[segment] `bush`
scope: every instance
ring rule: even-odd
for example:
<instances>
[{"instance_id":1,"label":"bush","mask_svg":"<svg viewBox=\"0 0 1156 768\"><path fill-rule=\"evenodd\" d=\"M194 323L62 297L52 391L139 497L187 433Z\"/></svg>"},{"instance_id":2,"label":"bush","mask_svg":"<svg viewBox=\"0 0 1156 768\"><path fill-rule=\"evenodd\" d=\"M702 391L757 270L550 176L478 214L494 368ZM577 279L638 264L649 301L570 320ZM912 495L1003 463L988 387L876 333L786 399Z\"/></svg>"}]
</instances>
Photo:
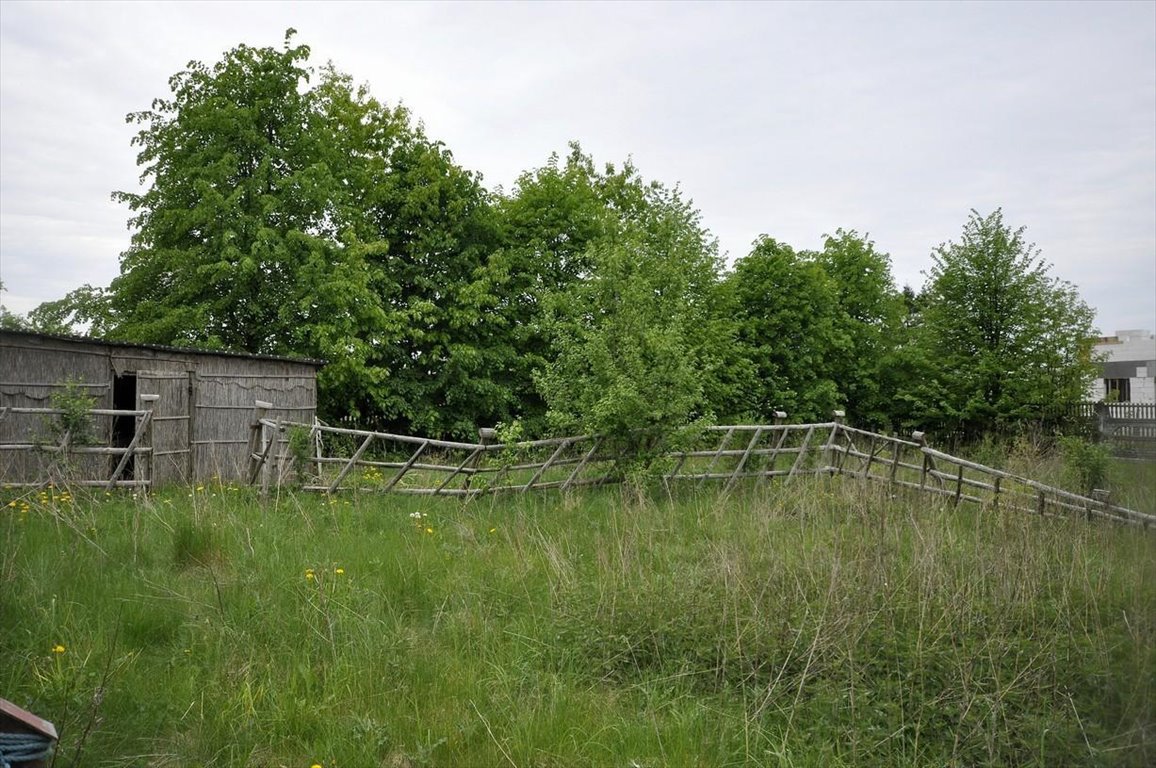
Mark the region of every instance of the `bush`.
<instances>
[{"instance_id":1,"label":"bush","mask_svg":"<svg viewBox=\"0 0 1156 768\"><path fill-rule=\"evenodd\" d=\"M50 407L61 412L52 417L46 426L55 443L62 443L67 438L70 445L90 445L96 442L95 431L90 411L96 406L95 398L88 394L80 381L70 380L54 390L50 398Z\"/></svg>"},{"instance_id":2,"label":"bush","mask_svg":"<svg viewBox=\"0 0 1156 768\"><path fill-rule=\"evenodd\" d=\"M1104 488L1107 478L1110 453L1104 445L1089 442L1079 437L1064 437L1059 440L1064 459L1066 480L1070 485L1086 495L1098 488Z\"/></svg>"}]
</instances>

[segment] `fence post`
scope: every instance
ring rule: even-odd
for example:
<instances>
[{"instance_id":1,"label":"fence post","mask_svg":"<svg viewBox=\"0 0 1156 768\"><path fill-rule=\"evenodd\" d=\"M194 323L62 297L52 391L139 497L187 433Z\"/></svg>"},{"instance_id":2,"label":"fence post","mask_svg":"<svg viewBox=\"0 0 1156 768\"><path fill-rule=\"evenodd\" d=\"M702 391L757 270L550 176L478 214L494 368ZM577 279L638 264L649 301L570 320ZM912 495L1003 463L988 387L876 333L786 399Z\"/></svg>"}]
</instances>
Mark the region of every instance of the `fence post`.
<instances>
[{"instance_id":1,"label":"fence post","mask_svg":"<svg viewBox=\"0 0 1156 768\"><path fill-rule=\"evenodd\" d=\"M483 456L489 453L483 450L475 453L474 458L469 468L471 471L467 473L463 486L464 490L470 490L473 476ZM479 444L482 446L489 446L495 442L497 435L497 430L494 428L483 428L478 429Z\"/></svg>"},{"instance_id":2,"label":"fence post","mask_svg":"<svg viewBox=\"0 0 1156 768\"><path fill-rule=\"evenodd\" d=\"M254 484L258 474L265 461L265 454L263 442L264 434L261 422L267 410L272 408L272 404L261 400L255 400L253 415L250 426L248 476L248 481L250 485Z\"/></svg>"},{"instance_id":3,"label":"fence post","mask_svg":"<svg viewBox=\"0 0 1156 768\"><path fill-rule=\"evenodd\" d=\"M152 487L155 464L154 423L153 417L156 404L161 397L157 394L143 394L138 397L147 413L142 439L142 446L149 449L146 453L138 455L136 464L141 467L140 480L144 482L146 491Z\"/></svg>"},{"instance_id":4,"label":"fence post","mask_svg":"<svg viewBox=\"0 0 1156 768\"><path fill-rule=\"evenodd\" d=\"M159 395L153 394L142 394L140 399L144 412L129 444L125 449L106 487L110 491L115 488L119 478L125 470L142 442L151 446L151 426L154 403L159 399ZM140 469L139 473L146 483L151 483L151 463L137 462L133 465Z\"/></svg>"},{"instance_id":5,"label":"fence post","mask_svg":"<svg viewBox=\"0 0 1156 768\"><path fill-rule=\"evenodd\" d=\"M1106 510L1110 503L1110 490L1102 489L1093 489L1091 493L1091 498L1103 508ZM1092 505L1086 506L1086 517L1089 521L1093 516L1092 511Z\"/></svg>"},{"instance_id":6,"label":"fence post","mask_svg":"<svg viewBox=\"0 0 1156 768\"><path fill-rule=\"evenodd\" d=\"M834 425L828 439L827 444L824 448L827 455L827 462L832 474L837 474L842 472L843 465L846 453L838 452L840 455L836 458L835 442L840 433L845 417L845 410L833 410L833 416Z\"/></svg>"},{"instance_id":7,"label":"fence post","mask_svg":"<svg viewBox=\"0 0 1156 768\"><path fill-rule=\"evenodd\" d=\"M1093 436L1093 442L1097 443L1101 441L1107 432L1109 428L1108 422L1110 418L1110 411L1107 404L1103 400L1094 404L1095 424L1095 430Z\"/></svg>"},{"instance_id":8,"label":"fence post","mask_svg":"<svg viewBox=\"0 0 1156 768\"><path fill-rule=\"evenodd\" d=\"M926 478L929 467L930 458L924 450L927 446L925 433L921 431L913 431L911 436L913 441L919 444L922 457L920 479L920 489L924 490L926 486Z\"/></svg>"},{"instance_id":9,"label":"fence post","mask_svg":"<svg viewBox=\"0 0 1156 768\"><path fill-rule=\"evenodd\" d=\"M319 485L324 483L323 474L323 452L321 432L321 422L314 416L310 437L313 443L314 447L317 481Z\"/></svg>"}]
</instances>

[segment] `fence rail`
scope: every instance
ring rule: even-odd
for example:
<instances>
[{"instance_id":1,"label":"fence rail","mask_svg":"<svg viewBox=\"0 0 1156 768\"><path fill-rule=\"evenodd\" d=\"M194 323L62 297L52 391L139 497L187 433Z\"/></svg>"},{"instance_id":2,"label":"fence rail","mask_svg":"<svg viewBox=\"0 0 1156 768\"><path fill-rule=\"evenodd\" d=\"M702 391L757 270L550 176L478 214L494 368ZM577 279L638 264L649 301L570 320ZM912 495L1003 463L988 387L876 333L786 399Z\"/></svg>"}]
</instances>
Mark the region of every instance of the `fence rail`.
<instances>
[{"instance_id":1,"label":"fence rail","mask_svg":"<svg viewBox=\"0 0 1156 768\"><path fill-rule=\"evenodd\" d=\"M34 479L29 479L30 472L19 472L16 477L9 477L7 471L1 473L3 486L11 488L40 487L60 479L71 485L90 487L103 487L110 490L120 487L148 488L152 485L151 464L154 453L151 441L154 405L158 398L154 395L144 395L141 399L146 408L139 410L89 409L86 413L92 417L125 417L134 419L133 435L127 445L121 446L74 444L71 432L65 431L58 442L50 443L38 440L0 443L0 457L19 455L32 456L39 454L55 455L60 461L75 457L108 457L111 461L103 462L97 458L82 462L82 466L63 466L49 467L47 471L36 471ZM4 406L0 410L0 423L12 415L29 415L47 417L59 416L65 413L62 409ZM64 472L64 478L55 476Z\"/></svg>"},{"instance_id":2,"label":"fence rail","mask_svg":"<svg viewBox=\"0 0 1156 768\"><path fill-rule=\"evenodd\" d=\"M271 487L292 484L307 490L330 493L350 490L466 497L502 492L521 492L607 485L624 480L623 459L603 437L587 435L503 444L485 440L469 443L263 418L260 406L255 410L250 445L249 480L267 492ZM802 424L735 425L706 428L679 447L660 456L661 478L668 485L718 482L728 489L743 481L756 483L808 475L841 475L949 499L954 506L964 502L1049 516L1074 515L1147 525L1156 524L1156 516L1112 504L1104 494L1084 496L932 449L917 431L910 440L849 427L839 418L830 422Z\"/></svg>"}]
</instances>

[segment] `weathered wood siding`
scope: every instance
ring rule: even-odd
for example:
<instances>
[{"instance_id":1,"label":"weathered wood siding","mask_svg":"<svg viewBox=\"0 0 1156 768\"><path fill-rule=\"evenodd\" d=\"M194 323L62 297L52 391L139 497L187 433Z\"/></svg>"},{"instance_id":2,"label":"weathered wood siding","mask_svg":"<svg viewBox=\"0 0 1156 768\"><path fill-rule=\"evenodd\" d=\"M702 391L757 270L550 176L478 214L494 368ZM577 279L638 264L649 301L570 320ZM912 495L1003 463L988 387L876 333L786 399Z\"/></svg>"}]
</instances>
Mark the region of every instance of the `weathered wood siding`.
<instances>
[{"instance_id":1,"label":"weathered wood siding","mask_svg":"<svg viewBox=\"0 0 1156 768\"><path fill-rule=\"evenodd\" d=\"M309 423L313 420L316 408L315 368L289 361L251 360L208 361L197 374L194 390L193 423L193 454L198 478L216 477L232 479L242 479L248 460L249 429L253 419L255 401L271 402L274 408L266 412L266 418Z\"/></svg>"},{"instance_id":2,"label":"weathered wood siding","mask_svg":"<svg viewBox=\"0 0 1156 768\"><path fill-rule=\"evenodd\" d=\"M316 362L114 343L88 339L0 331L0 406L51 408L51 393L74 381L95 397L94 407L114 409L114 387L117 376L135 376L135 403L119 407L143 408L141 395L157 394L150 440L154 450L150 467L141 466L158 483L242 479L247 461L247 442L256 400L273 403L265 418L311 422L316 409ZM37 453L0 451L0 481L31 482L43 476L50 457ZM11 414L0 421L0 444L46 442L49 434L44 416ZM96 437L107 446L115 440L113 418L103 416L96 424ZM86 458L85 473L101 476L103 458Z\"/></svg>"}]
</instances>

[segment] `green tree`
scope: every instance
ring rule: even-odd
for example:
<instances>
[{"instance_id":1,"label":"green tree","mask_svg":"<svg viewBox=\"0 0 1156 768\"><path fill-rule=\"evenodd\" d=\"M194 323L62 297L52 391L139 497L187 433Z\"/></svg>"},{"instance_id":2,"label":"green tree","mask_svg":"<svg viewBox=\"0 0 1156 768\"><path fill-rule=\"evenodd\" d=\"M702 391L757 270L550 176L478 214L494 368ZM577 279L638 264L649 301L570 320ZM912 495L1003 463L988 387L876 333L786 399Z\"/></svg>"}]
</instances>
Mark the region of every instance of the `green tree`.
<instances>
[{"instance_id":1,"label":"green tree","mask_svg":"<svg viewBox=\"0 0 1156 768\"><path fill-rule=\"evenodd\" d=\"M769 419L775 410L783 409L795 420L830 418L832 410L844 404L833 362L840 350L850 350L852 341L840 323L841 313L838 302L838 285L829 276L814 254L796 252L789 246L764 235L757 240L751 253L738 261L728 278L734 293L738 331L746 356L758 373L751 398L756 415L763 420Z\"/></svg>"},{"instance_id":2,"label":"green tree","mask_svg":"<svg viewBox=\"0 0 1156 768\"><path fill-rule=\"evenodd\" d=\"M114 198L126 204L134 214L132 245L121 257L121 273L111 284L111 304L117 318L114 336L142 342L179 343L260 353L286 353L285 335L279 321L280 310L295 297L298 265L326 249L320 231L328 197L326 168L317 164L317 138L310 130L311 95L307 88L309 47L291 45L293 30L288 31L283 50L238 46L211 68L197 61L170 79L171 99L156 99L150 110L130 115L128 120L142 126L133 143L141 148L137 158L149 187L142 193L115 192Z\"/></svg>"},{"instance_id":3,"label":"green tree","mask_svg":"<svg viewBox=\"0 0 1156 768\"><path fill-rule=\"evenodd\" d=\"M949 242L936 249L924 293L926 298L916 344L925 375L912 385L926 426L974 433L1002 429L1039 416L1043 406L1080 401L1095 370L1091 354L1093 312L1071 284L1052 276L1038 249L1024 240L1024 228L1012 230L1004 221L1001 209L983 217L973 210L958 242Z\"/></svg>"},{"instance_id":4,"label":"green tree","mask_svg":"<svg viewBox=\"0 0 1156 768\"><path fill-rule=\"evenodd\" d=\"M618 211L632 211L613 222L614 232L591 245L582 256L590 271L551 301L552 332L557 353L538 378L553 429L559 432L586 431L606 435L642 462L676 430L708 415L711 381L719 367L721 335L714 324L711 303L720 268L715 240L701 226L698 212L675 191L656 184L643 184L632 168L608 177L621 183L609 186L611 194L618 195Z\"/></svg>"},{"instance_id":5,"label":"green tree","mask_svg":"<svg viewBox=\"0 0 1156 768\"><path fill-rule=\"evenodd\" d=\"M12 312L0 301L0 329L18 330L27 328L28 323L23 317L16 313ZM7 290L4 286L2 281L0 281L0 295Z\"/></svg>"},{"instance_id":6,"label":"green tree","mask_svg":"<svg viewBox=\"0 0 1156 768\"><path fill-rule=\"evenodd\" d=\"M498 243L498 219L492 200L478 176L459 167L443 144L429 140L402 107L388 108L330 67L324 71L315 93L325 165L335 180L327 217L332 233L345 247L359 249L366 269L365 288L375 297L382 322L360 337L368 354L365 365L378 378L351 411L369 425L434 434L471 434L479 424L492 424L509 416L514 398L502 375L515 355L501 328L499 279L488 264Z\"/></svg>"},{"instance_id":7,"label":"green tree","mask_svg":"<svg viewBox=\"0 0 1156 768\"><path fill-rule=\"evenodd\" d=\"M60 299L41 303L28 314L27 324L30 328L47 333L66 334L74 333L82 329L95 336L106 335L115 325L108 293L102 288L86 284L70 292Z\"/></svg>"},{"instance_id":8,"label":"green tree","mask_svg":"<svg viewBox=\"0 0 1156 768\"><path fill-rule=\"evenodd\" d=\"M838 388L850 420L862 426L878 427L892 422L896 384L893 374L896 352L903 338L902 329L905 312L903 296L896 290L891 273L889 256L876 250L873 242L855 232L841 230L824 238L824 246L815 259L830 279L837 311L835 322L837 333L832 334L827 371Z\"/></svg>"},{"instance_id":9,"label":"green tree","mask_svg":"<svg viewBox=\"0 0 1156 768\"><path fill-rule=\"evenodd\" d=\"M328 359L319 376L320 411L324 417L351 415L370 425L435 434L464 433L508 415L512 398L497 375L514 355L495 331L498 301L488 260L498 238L493 203L477 177L456 165L446 147L427 138L403 108L383 105L330 65L317 74L308 65L309 47L295 44L289 29L282 49L237 46L212 65L193 62L170 80L171 96L128 118L141 127L134 140L146 190L113 194L131 210L132 242L121 258L121 273L106 290L86 286L33 312L33 321L56 330L89 324L93 332L124 340Z\"/></svg>"}]
</instances>

